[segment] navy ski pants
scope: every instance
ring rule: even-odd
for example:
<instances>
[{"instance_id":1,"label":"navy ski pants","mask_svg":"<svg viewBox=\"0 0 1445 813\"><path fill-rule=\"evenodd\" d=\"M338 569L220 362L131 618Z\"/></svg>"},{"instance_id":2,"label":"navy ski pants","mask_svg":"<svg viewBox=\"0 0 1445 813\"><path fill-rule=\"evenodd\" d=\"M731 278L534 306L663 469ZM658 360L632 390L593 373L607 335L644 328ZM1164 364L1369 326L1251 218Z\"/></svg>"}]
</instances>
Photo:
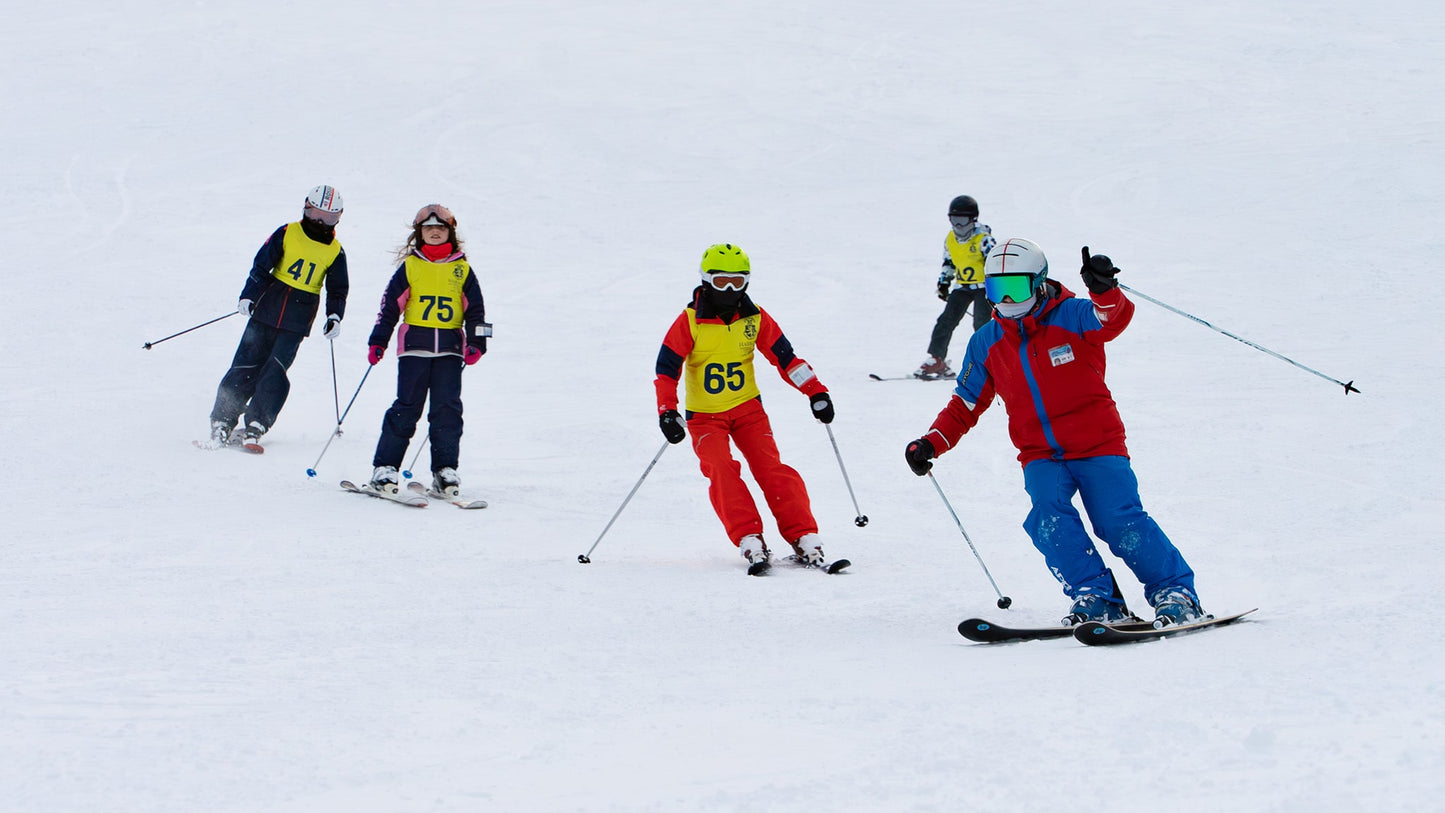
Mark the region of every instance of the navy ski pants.
<instances>
[{"instance_id":1,"label":"navy ski pants","mask_svg":"<svg viewBox=\"0 0 1445 813\"><path fill-rule=\"evenodd\" d=\"M1085 529L1072 500L1076 493L1080 496L1096 536L1107 543L1111 552L1126 564L1142 584L1152 606L1155 594L1173 587L1185 587L1194 595L1194 572L1154 520L1142 509L1137 480L1127 458L1119 455L1070 460L1035 460L1024 468L1025 487L1033 506L1023 526L1070 598L1092 593L1108 598L1114 597L1114 579Z\"/></svg>"},{"instance_id":2,"label":"navy ski pants","mask_svg":"<svg viewBox=\"0 0 1445 813\"><path fill-rule=\"evenodd\" d=\"M400 469L408 446L429 396L431 405L428 414L430 442L431 471L458 466L460 440L463 430L463 409L461 394L463 359L455 355L428 357L401 354L398 358L397 398L385 414L380 438L374 455L373 466L392 466Z\"/></svg>"},{"instance_id":3,"label":"navy ski pants","mask_svg":"<svg viewBox=\"0 0 1445 813\"><path fill-rule=\"evenodd\" d=\"M231 366L220 383L210 419L233 428L244 410L244 424L259 423L267 430L273 425L289 394L290 384L287 373L305 336L300 333L268 326L254 320L249 320L238 345Z\"/></svg>"}]
</instances>

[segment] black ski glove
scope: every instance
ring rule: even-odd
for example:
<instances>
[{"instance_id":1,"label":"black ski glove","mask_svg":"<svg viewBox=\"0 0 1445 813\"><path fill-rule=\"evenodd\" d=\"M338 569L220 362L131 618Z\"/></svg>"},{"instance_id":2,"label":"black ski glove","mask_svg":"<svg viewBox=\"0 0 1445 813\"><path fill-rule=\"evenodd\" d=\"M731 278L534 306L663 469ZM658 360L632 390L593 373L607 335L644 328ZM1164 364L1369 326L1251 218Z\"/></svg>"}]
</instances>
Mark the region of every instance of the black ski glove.
<instances>
[{"instance_id":1,"label":"black ski glove","mask_svg":"<svg viewBox=\"0 0 1445 813\"><path fill-rule=\"evenodd\" d=\"M914 474L921 477L927 474L932 468L932 460L936 455L935 450L931 442L925 438L919 438L909 443L905 452L906 461Z\"/></svg>"},{"instance_id":2,"label":"black ski glove","mask_svg":"<svg viewBox=\"0 0 1445 813\"><path fill-rule=\"evenodd\" d=\"M938 298L943 301L947 301L949 297L951 287L951 283L947 282L939 282L937 288Z\"/></svg>"},{"instance_id":3,"label":"black ski glove","mask_svg":"<svg viewBox=\"0 0 1445 813\"><path fill-rule=\"evenodd\" d=\"M834 417L834 407L830 395L826 392L821 392L810 397L810 406L815 417L824 424L830 424Z\"/></svg>"},{"instance_id":4,"label":"black ski glove","mask_svg":"<svg viewBox=\"0 0 1445 813\"><path fill-rule=\"evenodd\" d=\"M1081 276L1087 288L1091 294L1104 294L1118 285L1115 275L1121 270L1114 266L1110 258L1106 255L1091 255L1086 245L1082 250L1082 257Z\"/></svg>"},{"instance_id":5,"label":"black ski glove","mask_svg":"<svg viewBox=\"0 0 1445 813\"><path fill-rule=\"evenodd\" d=\"M669 409L660 414L659 419L660 428L666 439L671 444L677 444L685 439L686 433L683 419L677 410Z\"/></svg>"}]
</instances>

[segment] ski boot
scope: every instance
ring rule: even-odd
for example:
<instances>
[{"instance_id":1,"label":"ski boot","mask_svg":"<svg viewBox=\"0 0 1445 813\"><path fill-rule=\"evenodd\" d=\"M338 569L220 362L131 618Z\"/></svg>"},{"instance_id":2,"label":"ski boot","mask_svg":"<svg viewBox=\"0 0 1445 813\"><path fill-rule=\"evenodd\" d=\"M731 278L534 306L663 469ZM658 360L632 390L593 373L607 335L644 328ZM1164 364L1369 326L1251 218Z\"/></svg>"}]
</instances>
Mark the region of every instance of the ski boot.
<instances>
[{"instance_id":1,"label":"ski boot","mask_svg":"<svg viewBox=\"0 0 1445 813\"><path fill-rule=\"evenodd\" d=\"M437 493L453 499L460 497L460 479L455 469L451 467L444 467L434 472L432 490Z\"/></svg>"},{"instance_id":2,"label":"ski boot","mask_svg":"<svg viewBox=\"0 0 1445 813\"><path fill-rule=\"evenodd\" d=\"M1157 629L1202 620L1206 618L1197 598L1190 589L1180 587L1173 587L1160 591L1150 598L1157 616L1152 625Z\"/></svg>"},{"instance_id":3,"label":"ski boot","mask_svg":"<svg viewBox=\"0 0 1445 813\"><path fill-rule=\"evenodd\" d=\"M738 544L742 557L749 562L748 575L762 575L770 568L771 553L767 547L761 535L751 534L743 537Z\"/></svg>"},{"instance_id":4,"label":"ski boot","mask_svg":"<svg viewBox=\"0 0 1445 813\"><path fill-rule=\"evenodd\" d=\"M376 466L370 482L371 489L393 495L398 495L399 489L398 469L393 466Z\"/></svg>"}]
</instances>

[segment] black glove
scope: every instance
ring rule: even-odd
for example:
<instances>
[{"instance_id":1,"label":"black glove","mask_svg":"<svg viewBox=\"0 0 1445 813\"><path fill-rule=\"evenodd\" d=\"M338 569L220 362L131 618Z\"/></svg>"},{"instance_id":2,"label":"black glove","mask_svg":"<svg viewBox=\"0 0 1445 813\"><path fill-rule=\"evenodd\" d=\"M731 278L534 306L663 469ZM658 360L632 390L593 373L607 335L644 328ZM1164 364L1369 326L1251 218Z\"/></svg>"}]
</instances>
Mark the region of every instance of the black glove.
<instances>
[{"instance_id":1,"label":"black glove","mask_svg":"<svg viewBox=\"0 0 1445 813\"><path fill-rule=\"evenodd\" d=\"M1119 271L1107 255L1090 255L1088 247L1084 246L1082 250L1082 257L1081 276L1087 288L1091 294L1103 294L1115 288L1118 284L1115 276Z\"/></svg>"},{"instance_id":2,"label":"black glove","mask_svg":"<svg viewBox=\"0 0 1445 813\"><path fill-rule=\"evenodd\" d=\"M949 297L951 287L951 283L947 282L939 282L937 288L938 298L943 301L947 301Z\"/></svg>"},{"instance_id":3,"label":"black glove","mask_svg":"<svg viewBox=\"0 0 1445 813\"><path fill-rule=\"evenodd\" d=\"M835 416L834 407L830 395L826 392L821 392L810 397L810 406L815 417L824 424L830 424Z\"/></svg>"},{"instance_id":4,"label":"black glove","mask_svg":"<svg viewBox=\"0 0 1445 813\"><path fill-rule=\"evenodd\" d=\"M677 444L684 440L686 436L684 422L678 411L670 409L660 414L659 419L660 428L667 441L672 444Z\"/></svg>"},{"instance_id":5,"label":"black glove","mask_svg":"<svg viewBox=\"0 0 1445 813\"><path fill-rule=\"evenodd\" d=\"M936 455L932 444L927 438L919 438L909 443L905 452L906 461L914 474L921 477L927 474L932 468L932 460Z\"/></svg>"}]
</instances>

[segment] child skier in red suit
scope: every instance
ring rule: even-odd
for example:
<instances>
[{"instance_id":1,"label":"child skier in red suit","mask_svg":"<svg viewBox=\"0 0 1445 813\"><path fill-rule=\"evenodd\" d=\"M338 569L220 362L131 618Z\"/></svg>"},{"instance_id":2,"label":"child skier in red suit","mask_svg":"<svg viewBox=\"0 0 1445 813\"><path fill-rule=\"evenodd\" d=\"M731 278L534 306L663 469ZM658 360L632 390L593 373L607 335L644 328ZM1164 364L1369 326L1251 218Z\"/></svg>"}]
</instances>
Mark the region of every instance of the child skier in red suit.
<instances>
[{"instance_id":1,"label":"child skier in red suit","mask_svg":"<svg viewBox=\"0 0 1445 813\"><path fill-rule=\"evenodd\" d=\"M824 424L831 422L835 412L827 390L804 359L799 358L775 321L745 294L751 274L748 256L733 244L718 244L706 249L700 266L703 283L694 290L692 301L670 327L657 357L655 382L660 427L669 443L680 443L690 432L703 474L709 479L709 498L729 537L749 563L749 573L757 576L768 569L772 554L762 538L762 519L728 445L737 445L765 497L782 536L791 544L799 562L816 568L825 562L804 481L796 471L781 461L755 379L753 361L755 349L760 351L790 385L809 396L813 415ZM678 383L686 377L686 431L678 407Z\"/></svg>"}]
</instances>

